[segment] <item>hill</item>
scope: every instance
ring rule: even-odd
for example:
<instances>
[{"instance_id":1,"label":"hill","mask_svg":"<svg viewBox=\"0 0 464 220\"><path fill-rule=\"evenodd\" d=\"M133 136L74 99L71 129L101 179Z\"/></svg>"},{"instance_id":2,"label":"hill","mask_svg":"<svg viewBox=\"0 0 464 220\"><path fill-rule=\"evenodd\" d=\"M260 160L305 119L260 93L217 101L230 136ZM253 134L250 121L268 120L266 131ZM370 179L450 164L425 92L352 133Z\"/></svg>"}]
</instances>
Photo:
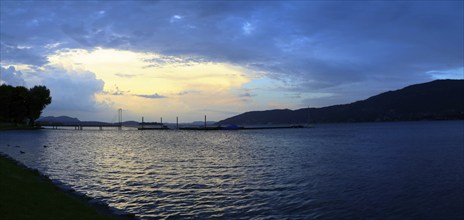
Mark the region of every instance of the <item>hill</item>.
<instances>
[{"instance_id":1,"label":"hill","mask_svg":"<svg viewBox=\"0 0 464 220\"><path fill-rule=\"evenodd\" d=\"M68 116L62 116L56 117L52 116L48 116L46 117L42 117L37 120L37 122L58 123L79 123L80 121L79 119L70 117Z\"/></svg>"},{"instance_id":2,"label":"hill","mask_svg":"<svg viewBox=\"0 0 464 220\"><path fill-rule=\"evenodd\" d=\"M427 120L441 120L464 119L464 80L437 80L426 83L418 84L409 86L399 90L382 93L364 100L348 104L331 106L320 108L307 108L295 110L283 109L247 112L218 122L217 125L237 124L240 125L273 124L293 124L308 123L308 117L311 124L312 123L353 122L394 121Z\"/></svg>"}]
</instances>

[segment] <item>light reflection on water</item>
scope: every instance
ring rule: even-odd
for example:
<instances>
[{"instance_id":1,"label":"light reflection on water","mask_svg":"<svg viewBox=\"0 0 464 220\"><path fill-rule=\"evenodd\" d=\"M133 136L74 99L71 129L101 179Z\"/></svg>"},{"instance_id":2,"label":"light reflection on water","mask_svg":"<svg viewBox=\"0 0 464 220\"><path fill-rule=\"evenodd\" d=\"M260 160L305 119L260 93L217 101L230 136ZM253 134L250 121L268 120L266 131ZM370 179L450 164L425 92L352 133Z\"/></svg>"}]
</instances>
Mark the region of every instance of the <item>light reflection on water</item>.
<instances>
[{"instance_id":1,"label":"light reflection on water","mask_svg":"<svg viewBox=\"0 0 464 220\"><path fill-rule=\"evenodd\" d=\"M163 218L167 217L186 218L323 218L464 218L463 186L464 128L462 121L448 122L429 122L369 124L325 125L312 129L230 131L120 131L114 130L92 131L56 130L0 132L0 150L55 179L71 186L77 191L106 202L113 207L125 210L143 218ZM24 150L26 154L19 154L19 149Z\"/></svg>"}]
</instances>

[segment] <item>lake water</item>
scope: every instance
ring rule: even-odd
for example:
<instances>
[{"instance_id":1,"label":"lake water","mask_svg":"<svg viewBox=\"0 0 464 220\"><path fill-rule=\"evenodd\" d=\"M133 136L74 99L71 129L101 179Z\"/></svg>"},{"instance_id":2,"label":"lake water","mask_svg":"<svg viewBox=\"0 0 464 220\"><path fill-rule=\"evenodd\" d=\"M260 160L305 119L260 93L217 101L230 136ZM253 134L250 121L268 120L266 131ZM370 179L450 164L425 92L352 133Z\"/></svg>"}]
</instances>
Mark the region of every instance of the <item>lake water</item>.
<instances>
[{"instance_id":1,"label":"lake water","mask_svg":"<svg viewBox=\"0 0 464 220\"><path fill-rule=\"evenodd\" d=\"M69 130L13 131L0 132L0 151L45 174L51 178L70 186L77 191L107 203L112 207L130 212L143 219L176 218L278 219L454 219L464 219L464 121L459 121L427 122L376 123L319 125L315 128L306 129L254 130L230 131L189 131L85 130L81 131ZM27 152L20 154L20 150Z\"/></svg>"}]
</instances>

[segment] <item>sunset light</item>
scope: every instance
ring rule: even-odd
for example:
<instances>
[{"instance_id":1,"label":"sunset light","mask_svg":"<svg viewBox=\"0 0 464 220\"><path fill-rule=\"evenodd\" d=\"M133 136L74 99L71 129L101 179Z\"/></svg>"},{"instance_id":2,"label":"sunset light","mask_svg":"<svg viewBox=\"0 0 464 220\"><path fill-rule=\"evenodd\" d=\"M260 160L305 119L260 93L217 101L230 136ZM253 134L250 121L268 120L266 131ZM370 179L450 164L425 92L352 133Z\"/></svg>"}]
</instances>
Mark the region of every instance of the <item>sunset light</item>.
<instances>
[{"instance_id":1,"label":"sunset light","mask_svg":"<svg viewBox=\"0 0 464 220\"><path fill-rule=\"evenodd\" d=\"M29 86L43 84L50 88L55 101L44 111L45 115L74 115L87 120L111 120L101 116L116 114L118 109L123 108L125 119L138 120L143 116L152 118L180 116L186 122L199 119L207 113L214 122L250 110L320 107L353 102L386 91L435 79L462 79L462 12L457 1L442 5L435 2L409 3L408 10L393 2L373 2L368 6L361 4L325 4L321 2L251 2L242 7L233 2L203 7L199 2L135 2L121 1L109 3L97 2L87 4L71 1L60 3L51 1L21 2L1 0L1 63L0 80L9 84ZM80 88L80 95L69 88Z\"/></svg>"},{"instance_id":2,"label":"sunset light","mask_svg":"<svg viewBox=\"0 0 464 220\"><path fill-rule=\"evenodd\" d=\"M464 0L387 0L375 1L267 0L209 0L205 1L127 0L95 1L91 0L0 0L0 219L232 219L464 219Z\"/></svg>"},{"instance_id":3,"label":"sunset light","mask_svg":"<svg viewBox=\"0 0 464 220\"><path fill-rule=\"evenodd\" d=\"M237 92L242 86L250 81L249 76L253 76L252 71L231 64L197 60L186 57L164 56L157 54L110 49L96 48L92 50L85 50L79 49L58 51L48 57L49 64L45 68L62 69L69 72L90 72L95 73L96 78L105 82L103 90L96 94L96 100L102 103L106 101L113 107L123 108L127 117L147 116L145 117L156 119L162 116L172 119L179 115L192 114L196 112L210 113L205 106L218 111L223 110L237 110L245 104ZM212 117L221 115L217 113L211 113Z\"/></svg>"}]
</instances>

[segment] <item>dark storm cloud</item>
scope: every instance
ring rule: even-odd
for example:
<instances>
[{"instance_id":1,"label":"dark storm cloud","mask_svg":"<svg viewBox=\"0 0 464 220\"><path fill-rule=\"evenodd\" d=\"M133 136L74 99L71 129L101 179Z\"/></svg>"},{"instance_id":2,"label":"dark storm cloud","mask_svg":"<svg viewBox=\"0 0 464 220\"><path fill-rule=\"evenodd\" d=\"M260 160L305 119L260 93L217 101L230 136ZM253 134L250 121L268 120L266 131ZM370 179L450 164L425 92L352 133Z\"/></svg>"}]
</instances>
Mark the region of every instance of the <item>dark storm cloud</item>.
<instances>
[{"instance_id":1,"label":"dark storm cloud","mask_svg":"<svg viewBox=\"0 0 464 220\"><path fill-rule=\"evenodd\" d=\"M155 60L146 61L151 65L179 62L175 57L184 57L181 63L215 61L226 62L266 72L269 77L286 82L286 90L299 92L324 91L334 87L335 94L340 86L366 82L374 90L388 85L393 87L430 80L429 71L445 71L463 67L463 1L389 1L371 2L367 1L345 2L334 1L262 2L169 2L121 1L99 2L2 2L1 13L1 48L2 62L16 62L40 65L46 62L45 55L59 48L83 48L104 47L159 53L165 56Z\"/></svg>"},{"instance_id":2,"label":"dark storm cloud","mask_svg":"<svg viewBox=\"0 0 464 220\"><path fill-rule=\"evenodd\" d=\"M0 47L0 53L3 61L14 61L15 65L16 63L23 64L21 63L30 64L36 66L41 66L47 62L46 58L38 53L36 50L34 50L32 46L13 45L9 45L5 43L1 42L0 41L1 46Z\"/></svg>"}]
</instances>

